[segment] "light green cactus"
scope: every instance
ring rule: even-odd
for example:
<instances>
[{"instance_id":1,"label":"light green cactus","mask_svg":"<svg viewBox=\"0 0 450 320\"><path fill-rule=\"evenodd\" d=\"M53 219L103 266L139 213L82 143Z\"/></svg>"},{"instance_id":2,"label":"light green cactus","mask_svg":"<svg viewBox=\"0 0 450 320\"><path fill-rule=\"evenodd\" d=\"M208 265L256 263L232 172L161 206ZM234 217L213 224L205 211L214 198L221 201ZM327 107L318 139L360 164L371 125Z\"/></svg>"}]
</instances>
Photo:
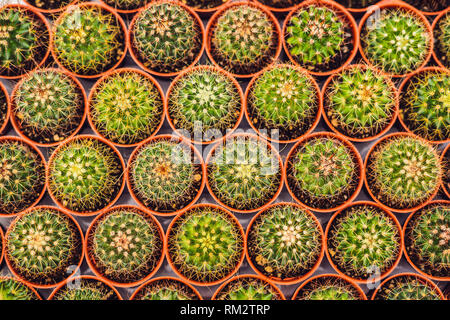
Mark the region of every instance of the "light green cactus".
<instances>
[{"instance_id":1,"label":"light green cactus","mask_svg":"<svg viewBox=\"0 0 450 320\"><path fill-rule=\"evenodd\" d=\"M283 298L273 285L261 279L250 276L246 276L235 279L229 282L217 293L216 292L215 300L282 300Z\"/></svg>"},{"instance_id":2,"label":"light green cactus","mask_svg":"<svg viewBox=\"0 0 450 320\"><path fill-rule=\"evenodd\" d=\"M73 0L26 0L26 4L27 3L41 10L61 10L73 2L75 1Z\"/></svg>"},{"instance_id":3,"label":"light green cactus","mask_svg":"<svg viewBox=\"0 0 450 320\"><path fill-rule=\"evenodd\" d=\"M307 281L299 291L295 297L296 300L365 300L358 289L355 285L340 277L330 276L324 275Z\"/></svg>"},{"instance_id":4,"label":"light green cactus","mask_svg":"<svg viewBox=\"0 0 450 320\"><path fill-rule=\"evenodd\" d=\"M429 281L415 276L400 274L389 280L380 287L379 286L378 291L373 300L442 300L442 298L437 290L433 287Z\"/></svg>"},{"instance_id":5,"label":"light green cactus","mask_svg":"<svg viewBox=\"0 0 450 320\"><path fill-rule=\"evenodd\" d=\"M39 300L39 298L33 290L22 282L12 278L6 277L0 277L0 300Z\"/></svg>"},{"instance_id":6,"label":"light green cactus","mask_svg":"<svg viewBox=\"0 0 450 320\"><path fill-rule=\"evenodd\" d=\"M100 280L88 278L75 278L71 279L71 283L64 286L57 291L52 298L54 300L87 300L91 301L96 300L119 300L119 298L115 291L108 285Z\"/></svg>"},{"instance_id":7,"label":"light green cactus","mask_svg":"<svg viewBox=\"0 0 450 320\"><path fill-rule=\"evenodd\" d=\"M438 21L434 29L435 47L435 52L437 57L442 63L446 68L450 69L450 13L446 12Z\"/></svg>"},{"instance_id":8,"label":"light green cactus","mask_svg":"<svg viewBox=\"0 0 450 320\"><path fill-rule=\"evenodd\" d=\"M140 288L132 300L199 300L200 298L196 292L192 288L186 284L180 281L173 278L164 278L158 279L158 278L147 283L144 287Z\"/></svg>"},{"instance_id":9,"label":"light green cactus","mask_svg":"<svg viewBox=\"0 0 450 320\"><path fill-rule=\"evenodd\" d=\"M213 9L229 1L230 0L181 0L181 2L196 10L202 10Z\"/></svg>"},{"instance_id":10,"label":"light green cactus","mask_svg":"<svg viewBox=\"0 0 450 320\"><path fill-rule=\"evenodd\" d=\"M135 11L143 7L151 1L152 0L104 0L104 3L118 10L129 11Z\"/></svg>"}]
</instances>

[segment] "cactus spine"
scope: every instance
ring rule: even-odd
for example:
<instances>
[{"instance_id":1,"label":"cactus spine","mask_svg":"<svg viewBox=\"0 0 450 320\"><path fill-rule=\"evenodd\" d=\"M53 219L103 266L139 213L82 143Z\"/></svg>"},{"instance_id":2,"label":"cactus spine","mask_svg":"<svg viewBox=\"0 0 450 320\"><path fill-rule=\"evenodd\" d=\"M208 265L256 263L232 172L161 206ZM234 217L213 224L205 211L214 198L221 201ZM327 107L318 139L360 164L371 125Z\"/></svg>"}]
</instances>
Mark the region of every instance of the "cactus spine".
<instances>
[{"instance_id":1,"label":"cactus spine","mask_svg":"<svg viewBox=\"0 0 450 320\"><path fill-rule=\"evenodd\" d=\"M35 292L29 287L22 282L18 280L12 278L6 277L0 277L0 300L37 300L39 299Z\"/></svg>"},{"instance_id":2,"label":"cactus spine","mask_svg":"<svg viewBox=\"0 0 450 320\"><path fill-rule=\"evenodd\" d=\"M377 292L373 299L376 300L441 300L442 297L433 284L424 278L407 274L399 274L389 279L379 287Z\"/></svg>"},{"instance_id":3,"label":"cactus spine","mask_svg":"<svg viewBox=\"0 0 450 320\"><path fill-rule=\"evenodd\" d=\"M52 298L54 300L119 300L119 297L116 293L110 286L103 282L99 280L90 278L75 278L71 280L75 283L70 286L67 284L65 285L56 292Z\"/></svg>"}]
</instances>

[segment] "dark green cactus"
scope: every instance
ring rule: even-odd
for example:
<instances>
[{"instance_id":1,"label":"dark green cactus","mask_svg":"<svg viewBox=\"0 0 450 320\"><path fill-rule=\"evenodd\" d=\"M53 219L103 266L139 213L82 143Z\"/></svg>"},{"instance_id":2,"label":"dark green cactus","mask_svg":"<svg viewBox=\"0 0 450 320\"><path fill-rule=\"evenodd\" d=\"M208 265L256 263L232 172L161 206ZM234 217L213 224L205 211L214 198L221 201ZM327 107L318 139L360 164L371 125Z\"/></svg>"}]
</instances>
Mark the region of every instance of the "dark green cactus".
<instances>
[{"instance_id":1,"label":"dark green cactus","mask_svg":"<svg viewBox=\"0 0 450 320\"><path fill-rule=\"evenodd\" d=\"M78 278L71 278L69 284L65 284L62 288L58 288L51 300L115 300L119 300L120 298L114 290L108 285L102 281L98 279L88 278Z\"/></svg>"},{"instance_id":2,"label":"dark green cactus","mask_svg":"<svg viewBox=\"0 0 450 320\"><path fill-rule=\"evenodd\" d=\"M283 298L279 291L273 285L266 281L256 277L249 275L247 276L243 276L232 280L226 283L226 285L215 294L215 300L283 300Z\"/></svg>"},{"instance_id":3,"label":"dark green cactus","mask_svg":"<svg viewBox=\"0 0 450 320\"><path fill-rule=\"evenodd\" d=\"M450 69L450 12L447 12L438 20L434 29L435 46L434 48L436 55L439 60L446 68Z\"/></svg>"},{"instance_id":4,"label":"dark green cactus","mask_svg":"<svg viewBox=\"0 0 450 320\"><path fill-rule=\"evenodd\" d=\"M379 287L377 292L373 299L376 300L443 300L443 298L435 285L430 281L424 278L408 274L399 274L390 279Z\"/></svg>"},{"instance_id":5,"label":"dark green cactus","mask_svg":"<svg viewBox=\"0 0 450 320\"><path fill-rule=\"evenodd\" d=\"M174 278L157 278L149 282L148 282L135 293L133 300L198 300L201 298L195 290L190 286Z\"/></svg>"},{"instance_id":6,"label":"dark green cactus","mask_svg":"<svg viewBox=\"0 0 450 320\"><path fill-rule=\"evenodd\" d=\"M13 278L5 277L0 277L0 300L39 300L39 298L35 292L27 285L21 281L17 280Z\"/></svg>"},{"instance_id":7,"label":"dark green cactus","mask_svg":"<svg viewBox=\"0 0 450 320\"><path fill-rule=\"evenodd\" d=\"M296 294L294 299L297 300L365 300L363 295L356 285L340 277L328 275L322 275L306 281L306 282Z\"/></svg>"}]
</instances>

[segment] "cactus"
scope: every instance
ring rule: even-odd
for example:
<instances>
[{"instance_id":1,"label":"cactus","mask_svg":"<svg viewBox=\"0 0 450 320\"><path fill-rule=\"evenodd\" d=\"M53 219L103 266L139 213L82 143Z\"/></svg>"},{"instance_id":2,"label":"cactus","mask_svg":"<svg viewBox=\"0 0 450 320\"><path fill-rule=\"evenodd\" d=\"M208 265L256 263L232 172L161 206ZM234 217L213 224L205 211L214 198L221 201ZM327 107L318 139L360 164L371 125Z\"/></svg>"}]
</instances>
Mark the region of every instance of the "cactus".
<instances>
[{"instance_id":1,"label":"cactus","mask_svg":"<svg viewBox=\"0 0 450 320\"><path fill-rule=\"evenodd\" d=\"M212 9L216 8L224 3L228 2L230 0L181 0L181 2L185 4L194 9L203 10Z\"/></svg>"},{"instance_id":2,"label":"cactus","mask_svg":"<svg viewBox=\"0 0 450 320\"><path fill-rule=\"evenodd\" d=\"M298 68L287 64L279 64L269 68L261 74L255 79L248 92L247 107L247 113L251 122L259 131L266 130L265 135L272 138L277 134L278 139L284 141L292 140L301 136L311 130L314 125L320 107L319 94L315 81L309 76Z\"/></svg>"},{"instance_id":3,"label":"cactus","mask_svg":"<svg viewBox=\"0 0 450 320\"><path fill-rule=\"evenodd\" d=\"M302 0L259 0L257 1L271 8L280 9L284 9L288 10L293 7L302 2Z\"/></svg>"},{"instance_id":4,"label":"cactus","mask_svg":"<svg viewBox=\"0 0 450 320\"><path fill-rule=\"evenodd\" d=\"M29 145L21 140L4 138L0 140L0 213L12 215L20 212L33 205L40 197L45 187L45 165L43 157Z\"/></svg>"},{"instance_id":5,"label":"cactus","mask_svg":"<svg viewBox=\"0 0 450 320\"><path fill-rule=\"evenodd\" d=\"M257 6L249 2L247 3L239 3L226 9L213 21L211 35L211 53L213 58L218 65L230 73L241 75L246 75L255 73L272 63L276 57L275 57L279 43L278 34L275 23L270 16Z\"/></svg>"},{"instance_id":6,"label":"cactus","mask_svg":"<svg viewBox=\"0 0 450 320\"><path fill-rule=\"evenodd\" d=\"M366 280L378 273L383 276L396 262L401 254L401 232L394 219L381 209L371 204L354 204L340 212L330 224L327 237L328 239L327 247L328 253L332 261L342 272L351 277L361 280Z\"/></svg>"},{"instance_id":7,"label":"cactus","mask_svg":"<svg viewBox=\"0 0 450 320\"><path fill-rule=\"evenodd\" d=\"M434 28L435 49L436 56L443 65L448 69L450 69L450 13L448 12L442 16L437 22Z\"/></svg>"},{"instance_id":8,"label":"cactus","mask_svg":"<svg viewBox=\"0 0 450 320\"><path fill-rule=\"evenodd\" d=\"M132 299L135 300L199 300L200 298L194 289L190 286L174 278L157 278L147 283L142 287L138 289L135 295Z\"/></svg>"},{"instance_id":9,"label":"cactus","mask_svg":"<svg viewBox=\"0 0 450 320\"><path fill-rule=\"evenodd\" d=\"M0 10L0 76L20 76L30 71L38 66L47 54L50 38L49 31L39 15L24 7L10 6L3 6Z\"/></svg>"},{"instance_id":10,"label":"cactus","mask_svg":"<svg viewBox=\"0 0 450 320\"><path fill-rule=\"evenodd\" d=\"M170 92L168 94L168 115L173 125L184 135L191 139L198 141L206 142L223 137L236 126L240 118L242 107L242 102L239 85L233 81L233 79L216 68L202 66L189 70L173 82Z\"/></svg>"},{"instance_id":11,"label":"cactus","mask_svg":"<svg viewBox=\"0 0 450 320\"><path fill-rule=\"evenodd\" d=\"M313 217L311 213L293 204L277 204L261 212L249 227L247 239L247 246L248 254L253 265L265 276L278 281L290 280L302 277L312 269L319 261L323 247L322 246L322 232L318 222Z\"/></svg>"},{"instance_id":12,"label":"cactus","mask_svg":"<svg viewBox=\"0 0 450 320\"><path fill-rule=\"evenodd\" d=\"M27 3L41 10L61 10L73 2L75 1L73 0L26 0L26 4Z\"/></svg>"},{"instance_id":13,"label":"cactus","mask_svg":"<svg viewBox=\"0 0 450 320\"><path fill-rule=\"evenodd\" d=\"M208 182L212 192L218 199L222 203L238 211L254 211L273 200L279 189L282 182L281 166L278 154L265 142L261 140L257 140L255 136L246 135L233 136L217 144L212 151L210 160L207 167Z\"/></svg>"},{"instance_id":14,"label":"cactus","mask_svg":"<svg viewBox=\"0 0 450 320\"><path fill-rule=\"evenodd\" d=\"M450 252L449 248L450 238L450 203L438 202L433 202L424 208L414 213L405 229L405 249L412 262L421 270L426 273L436 277L447 277L450 270Z\"/></svg>"},{"instance_id":15,"label":"cactus","mask_svg":"<svg viewBox=\"0 0 450 320\"><path fill-rule=\"evenodd\" d=\"M118 10L128 11L132 11L132 12L136 11L140 8L144 7L145 5L151 1L152 0L104 0L104 3Z\"/></svg>"},{"instance_id":16,"label":"cactus","mask_svg":"<svg viewBox=\"0 0 450 320\"><path fill-rule=\"evenodd\" d=\"M159 136L140 146L136 151L130 162L128 169L129 177L130 190L144 206L157 213L170 214L186 207L193 202L201 190L203 178L202 166L198 157L188 145L177 138Z\"/></svg>"},{"instance_id":17,"label":"cactus","mask_svg":"<svg viewBox=\"0 0 450 320\"><path fill-rule=\"evenodd\" d=\"M39 300L39 298L35 292L29 287L22 282L18 280L12 278L6 277L0 277L0 300Z\"/></svg>"},{"instance_id":18,"label":"cactus","mask_svg":"<svg viewBox=\"0 0 450 320\"><path fill-rule=\"evenodd\" d=\"M357 159L357 155L348 142L346 142L326 133L319 133L311 136L300 142L293 150L291 155L288 159L286 171L288 186L299 201L312 208L326 210L338 207L347 201L356 191L360 182L361 166Z\"/></svg>"},{"instance_id":19,"label":"cactus","mask_svg":"<svg viewBox=\"0 0 450 320\"><path fill-rule=\"evenodd\" d=\"M124 31L117 17L113 14L95 4L81 4L72 7L60 16L54 26L54 40L53 47L55 55L55 59L63 66L70 71L81 76L94 76L104 72L116 65L122 57L126 49Z\"/></svg>"},{"instance_id":20,"label":"cactus","mask_svg":"<svg viewBox=\"0 0 450 320\"><path fill-rule=\"evenodd\" d=\"M391 124L396 113L396 90L392 82L385 76L379 72L363 66L352 66L333 77L326 89L324 96L324 109L326 116L333 127L341 133L353 139L364 139L376 136L385 130Z\"/></svg>"},{"instance_id":21,"label":"cactus","mask_svg":"<svg viewBox=\"0 0 450 320\"><path fill-rule=\"evenodd\" d=\"M167 256L175 270L191 281L204 284L216 282L224 279L232 274L240 264L244 253L244 245L243 232L241 227L237 220L227 211L218 207L207 205L198 205L193 207L177 217L169 229L167 235Z\"/></svg>"},{"instance_id":22,"label":"cactus","mask_svg":"<svg viewBox=\"0 0 450 320\"><path fill-rule=\"evenodd\" d=\"M82 88L70 77L66 74L56 69L42 69L28 75L18 84L13 95L12 104L12 114L17 125L22 133L28 138L38 143L45 144L52 144L60 142L73 134L79 127L84 116L85 103Z\"/></svg>"},{"instance_id":23,"label":"cactus","mask_svg":"<svg viewBox=\"0 0 450 320\"><path fill-rule=\"evenodd\" d=\"M380 0L336 0L336 2L342 5L347 8L355 9L359 9L366 8L378 2Z\"/></svg>"},{"instance_id":24,"label":"cactus","mask_svg":"<svg viewBox=\"0 0 450 320\"><path fill-rule=\"evenodd\" d=\"M442 300L442 297L433 284L424 278L407 274L400 274L391 278L379 287L377 292L372 300Z\"/></svg>"},{"instance_id":25,"label":"cactus","mask_svg":"<svg viewBox=\"0 0 450 320\"><path fill-rule=\"evenodd\" d=\"M162 258L163 252L163 246L162 231L157 223L152 217L133 207L116 207L103 215L97 220L93 224L87 238L87 255L97 271L110 280L121 283L127 283L139 281L154 271Z\"/></svg>"},{"instance_id":26,"label":"cactus","mask_svg":"<svg viewBox=\"0 0 450 320\"><path fill-rule=\"evenodd\" d=\"M132 145L140 142L153 135L157 130L162 122L163 110L163 97L157 86L151 79L137 71L120 69L100 80L91 94L89 110L90 114L90 120L97 131L103 136L114 143L125 145Z\"/></svg>"},{"instance_id":27,"label":"cactus","mask_svg":"<svg viewBox=\"0 0 450 320\"><path fill-rule=\"evenodd\" d=\"M396 210L406 210L420 205L428 200L438 188L442 174L442 169L437 152L433 146L422 140L413 137L409 135L394 135L379 141L367 159L366 176L369 189L376 199L386 205Z\"/></svg>"},{"instance_id":28,"label":"cactus","mask_svg":"<svg viewBox=\"0 0 450 320\"><path fill-rule=\"evenodd\" d=\"M117 151L98 139L92 136L79 136L62 144L59 148L55 150L49 163L48 185L49 191L56 200L60 202L62 206L78 213L91 213L104 208L116 198L123 184L123 171L124 169Z\"/></svg>"},{"instance_id":29,"label":"cactus","mask_svg":"<svg viewBox=\"0 0 450 320\"><path fill-rule=\"evenodd\" d=\"M69 276L71 271L74 271L73 267L79 265L83 254L82 245L82 238L81 231L72 218L58 209L49 207L36 207L14 220L8 230L6 237L6 256L12 269L21 277L34 284L39 285L54 285L62 281Z\"/></svg>"},{"instance_id":30,"label":"cactus","mask_svg":"<svg viewBox=\"0 0 450 320\"><path fill-rule=\"evenodd\" d=\"M283 298L278 290L270 283L258 278L248 275L250 276L243 276L232 280L225 284L215 295L215 300L282 300Z\"/></svg>"},{"instance_id":31,"label":"cactus","mask_svg":"<svg viewBox=\"0 0 450 320\"><path fill-rule=\"evenodd\" d=\"M424 70L412 77L406 84L401 96L400 113L400 117L407 128L415 134L420 136L428 140L438 142L445 141L450 139L450 72L446 72L443 68L438 70Z\"/></svg>"},{"instance_id":32,"label":"cactus","mask_svg":"<svg viewBox=\"0 0 450 320\"><path fill-rule=\"evenodd\" d=\"M424 22L415 13L410 10L401 8L391 8L389 9L382 9L377 13L376 17L371 16L366 22L362 29L361 36L361 46L362 50L369 62L379 69L387 73L401 75L409 73L419 68L427 59L428 54L431 49L430 39L431 37Z\"/></svg>"},{"instance_id":33,"label":"cactus","mask_svg":"<svg viewBox=\"0 0 450 320\"><path fill-rule=\"evenodd\" d=\"M447 9L449 4L447 0L405 0L405 2L410 4L422 11L429 12L438 12Z\"/></svg>"},{"instance_id":34,"label":"cactus","mask_svg":"<svg viewBox=\"0 0 450 320\"><path fill-rule=\"evenodd\" d=\"M186 9L179 4L167 1L157 1L139 13L135 19L130 33L131 37L131 48L138 59L143 65L153 71L160 73L173 73L178 72L193 64L197 57L201 54L203 37L201 26L195 17Z\"/></svg>"},{"instance_id":35,"label":"cactus","mask_svg":"<svg viewBox=\"0 0 450 320\"><path fill-rule=\"evenodd\" d=\"M356 285L340 277L324 275L323 276L319 276L307 281L295 295L294 300L364 300L364 298Z\"/></svg>"},{"instance_id":36,"label":"cactus","mask_svg":"<svg viewBox=\"0 0 450 320\"><path fill-rule=\"evenodd\" d=\"M102 281L96 279L88 278L75 278L71 279L72 283L64 285L63 287L58 289L55 293L52 298L54 300L118 300L120 299L116 292L108 285Z\"/></svg>"}]
</instances>

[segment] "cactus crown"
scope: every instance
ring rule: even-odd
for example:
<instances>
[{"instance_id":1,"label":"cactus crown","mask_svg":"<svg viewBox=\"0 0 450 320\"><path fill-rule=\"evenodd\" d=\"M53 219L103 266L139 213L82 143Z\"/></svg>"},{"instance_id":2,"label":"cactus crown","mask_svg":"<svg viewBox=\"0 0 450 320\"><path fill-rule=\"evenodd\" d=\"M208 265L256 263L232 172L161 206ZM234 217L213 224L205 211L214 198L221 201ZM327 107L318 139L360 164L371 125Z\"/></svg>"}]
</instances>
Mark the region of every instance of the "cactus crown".
<instances>
[{"instance_id":1,"label":"cactus crown","mask_svg":"<svg viewBox=\"0 0 450 320\"><path fill-rule=\"evenodd\" d=\"M272 67L258 76L252 85L248 94L247 111L252 124L260 130L278 130L279 140L291 140L304 134L311 129L315 121L319 108L319 101L317 89L314 80L301 70L291 65L283 64ZM268 132L264 135L273 136L274 132Z\"/></svg>"},{"instance_id":2,"label":"cactus crown","mask_svg":"<svg viewBox=\"0 0 450 320\"><path fill-rule=\"evenodd\" d=\"M242 102L238 85L227 75L216 68L202 66L191 70L184 74L174 82L168 97L168 114L174 126L184 135L192 139L207 142L222 137L235 127L240 117L242 106Z\"/></svg>"},{"instance_id":3,"label":"cactus crown","mask_svg":"<svg viewBox=\"0 0 450 320\"><path fill-rule=\"evenodd\" d=\"M407 275L401 275L401 274L392 278L382 285L375 296L373 300L441 300L441 296L433 286L428 281L415 276Z\"/></svg>"},{"instance_id":4,"label":"cactus crown","mask_svg":"<svg viewBox=\"0 0 450 320\"><path fill-rule=\"evenodd\" d=\"M192 8L197 9L203 10L208 9L212 9L217 7L230 0L181 0L181 2L187 5Z\"/></svg>"},{"instance_id":5,"label":"cactus crown","mask_svg":"<svg viewBox=\"0 0 450 320\"><path fill-rule=\"evenodd\" d=\"M436 71L424 70L410 79L405 86L401 97L400 112L400 116L407 127L414 133L428 140L437 141L444 141L450 139L450 73L443 70Z\"/></svg>"},{"instance_id":6,"label":"cactus crown","mask_svg":"<svg viewBox=\"0 0 450 320\"><path fill-rule=\"evenodd\" d=\"M437 53L437 57L442 63L446 68L450 69L450 13L446 12L438 21L434 30L434 38L436 39L435 46L435 52Z\"/></svg>"},{"instance_id":7,"label":"cactus crown","mask_svg":"<svg viewBox=\"0 0 450 320\"><path fill-rule=\"evenodd\" d=\"M55 10L62 9L74 1L72 0L27 0L26 2L33 6L42 10Z\"/></svg>"},{"instance_id":8,"label":"cactus crown","mask_svg":"<svg viewBox=\"0 0 450 320\"><path fill-rule=\"evenodd\" d=\"M176 269L187 278L192 281L204 283L209 283L222 280L231 274L241 262L243 255L243 249L244 241L241 228L238 222L234 219L230 213L220 208L207 205L198 205L190 209L181 215L177 216L168 232L168 257Z\"/></svg>"},{"instance_id":9,"label":"cactus crown","mask_svg":"<svg viewBox=\"0 0 450 320\"><path fill-rule=\"evenodd\" d=\"M269 7L279 9L284 9L291 8L302 2L302 0L259 0L257 1Z\"/></svg>"},{"instance_id":10,"label":"cactus crown","mask_svg":"<svg viewBox=\"0 0 450 320\"><path fill-rule=\"evenodd\" d=\"M56 292L52 299L55 300L119 300L119 298L114 290L109 286L103 282L95 279L75 278L71 284L67 284L60 289Z\"/></svg>"},{"instance_id":11,"label":"cactus crown","mask_svg":"<svg viewBox=\"0 0 450 320\"><path fill-rule=\"evenodd\" d=\"M358 290L353 284L342 278L333 276L326 276L326 275L307 281L299 291L295 297L296 300L362 300L361 294Z\"/></svg>"},{"instance_id":12,"label":"cactus crown","mask_svg":"<svg viewBox=\"0 0 450 320\"><path fill-rule=\"evenodd\" d=\"M282 298L279 293L274 286L267 282L261 279L250 276L246 277L241 277L237 279L231 281L226 284L216 295L215 299L218 300L281 300Z\"/></svg>"},{"instance_id":13,"label":"cactus crown","mask_svg":"<svg viewBox=\"0 0 450 320\"><path fill-rule=\"evenodd\" d=\"M379 15L370 17L364 26L361 35L362 50L367 58L373 65L387 73L400 74L406 74L418 68L426 61L430 48L430 35L425 24L421 21L420 17L410 10L398 8L392 9L381 9Z\"/></svg>"},{"instance_id":14,"label":"cactus crown","mask_svg":"<svg viewBox=\"0 0 450 320\"><path fill-rule=\"evenodd\" d=\"M15 214L22 211L37 201L45 186L45 165L41 156L25 142L13 140L4 139L0 141L0 213L5 214Z\"/></svg>"},{"instance_id":15,"label":"cactus crown","mask_svg":"<svg viewBox=\"0 0 450 320\"><path fill-rule=\"evenodd\" d=\"M277 153L266 142L259 140L251 136L234 136L225 140L217 145L216 149L213 149L209 163L207 164L208 174L208 183L214 195L223 203L228 206L238 210L255 210L260 207L271 201L278 191L281 183L281 167Z\"/></svg>"},{"instance_id":16,"label":"cactus crown","mask_svg":"<svg viewBox=\"0 0 450 320\"><path fill-rule=\"evenodd\" d=\"M332 260L341 271L353 278L362 279L367 279L378 271L381 275L388 271L396 261L401 252L401 240L400 231L395 222L392 218L379 208L372 205L360 204L355 204L339 213L330 225L328 233L328 252Z\"/></svg>"},{"instance_id":17,"label":"cactus crown","mask_svg":"<svg viewBox=\"0 0 450 320\"><path fill-rule=\"evenodd\" d=\"M266 276L283 281L301 277L308 272L318 263L322 250L322 233L318 224L311 214L305 210L291 204L282 204L271 207L262 212L251 225L247 240L247 247L250 258L258 270Z\"/></svg>"},{"instance_id":18,"label":"cactus crown","mask_svg":"<svg viewBox=\"0 0 450 320\"><path fill-rule=\"evenodd\" d=\"M32 290L26 285L20 281L12 278L0 277L0 300L38 300L38 298L34 291Z\"/></svg>"},{"instance_id":19,"label":"cactus crown","mask_svg":"<svg viewBox=\"0 0 450 320\"><path fill-rule=\"evenodd\" d=\"M96 130L106 138L114 143L127 145L139 143L154 134L158 128L162 120L163 110L163 98L157 87L152 80L140 73L129 70L119 70L100 80L90 97L90 118Z\"/></svg>"},{"instance_id":20,"label":"cactus crown","mask_svg":"<svg viewBox=\"0 0 450 320\"><path fill-rule=\"evenodd\" d=\"M175 279L155 279L147 284L138 291L136 295L133 299L136 300L197 300L200 298L195 291L191 287L180 281Z\"/></svg>"},{"instance_id":21,"label":"cactus crown","mask_svg":"<svg viewBox=\"0 0 450 320\"><path fill-rule=\"evenodd\" d=\"M84 115L84 98L82 90L76 82L67 75L60 71L55 69L44 69L29 74L19 85L16 89L14 94L12 103L13 115L17 124L24 135L36 142L46 144L56 143L65 139L75 132L80 125Z\"/></svg>"},{"instance_id":22,"label":"cactus crown","mask_svg":"<svg viewBox=\"0 0 450 320\"><path fill-rule=\"evenodd\" d=\"M164 1L154 3L138 14L131 31L131 43L135 53L144 66L154 71L161 73L171 73L178 72L188 67L193 63L200 53L202 46L203 37L201 27L195 17L185 8L175 3Z\"/></svg>"},{"instance_id":23,"label":"cactus crown","mask_svg":"<svg viewBox=\"0 0 450 320\"><path fill-rule=\"evenodd\" d=\"M105 3L110 6L116 9L121 10L133 10L133 11L145 6L145 5L151 1L152 0L104 0Z\"/></svg>"},{"instance_id":24,"label":"cactus crown","mask_svg":"<svg viewBox=\"0 0 450 320\"><path fill-rule=\"evenodd\" d=\"M390 80L379 72L366 67L359 66L348 68L332 78L331 82L327 87L324 96L324 109L327 117L332 126L341 133L351 138L362 139L375 136L379 134L388 127L395 115L396 109L396 90Z\"/></svg>"},{"instance_id":25,"label":"cactus crown","mask_svg":"<svg viewBox=\"0 0 450 320\"><path fill-rule=\"evenodd\" d=\"M53 154L49 164L49 178L48 182L49 190L58 201L65 207L71 210L81 213L87 213L99 210L107 206L116 197L120 190L123 180L123 166L117 153L108 145L93 137L83 136L85 137L78 137L63 144Z\"/></svg>"},{"instance_id":26,"label":"cactus crown","mask_svg":"<svg viewBox=\"0 0 450 320\"><path fill-rule=\"evenodd\" d=\"M122 57L126 48L125 47L124 36L122 27L115 15L96 5L86 5L80 4L63 13L54 25L54 50L57 60L66 68L72 72L84 76L89 76L98 74L104 72L115 65Z\"/></svg>"},{"instance_id":27,"label":"cactus crown","mask_svg":"<svg viewBox=\"0 0 450 320\"><path fill-rule=\"evenodd\" d=\"M13 222L8 231L6 238L6 255L14 271L29 282L41 285L53 285L67 278L72 267L78 265L82 256L82 236L76 224L70 217L55 208L37 207L19 217Z\"/></svg>"},{"instance_id":28,"label":"cactus crown","mask_svg":"<svg viewBox=\"0 0 450 320\"><path fill-rule=\"evenodd\" d=\"M341 4L347 8L365 8L378 2L380 0L336 0L337 3Z\"/></svg>"},{"instance_id":29,"label":"cactus crown","mask_svg":"<svg viewBox=\"0 0 450 320\"><path fill-rule=\"evenodd\" d=\"M406 135L397 135L383 140L376 146L368 157L367 168L366 172L369 190L376 196L378 200L392 208L401 209L412 208L423 203L430 198L439 185L442 174L442 169L437 152L433 146L422 140Z\"/></svg>"}]
</instances>

